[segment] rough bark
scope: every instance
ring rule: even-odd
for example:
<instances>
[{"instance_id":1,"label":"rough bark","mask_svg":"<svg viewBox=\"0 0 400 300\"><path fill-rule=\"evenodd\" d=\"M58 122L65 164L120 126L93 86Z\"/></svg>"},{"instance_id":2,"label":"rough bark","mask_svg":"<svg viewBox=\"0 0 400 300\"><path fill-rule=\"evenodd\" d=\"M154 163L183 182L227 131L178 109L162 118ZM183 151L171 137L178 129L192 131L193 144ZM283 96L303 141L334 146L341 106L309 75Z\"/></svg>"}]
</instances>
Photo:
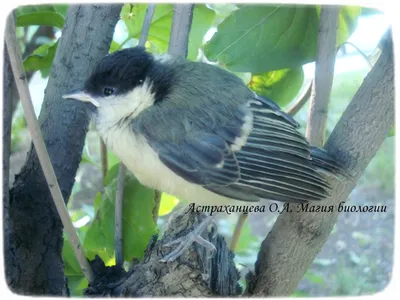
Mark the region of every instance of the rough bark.
<instances>
[{"instance_id":1,"label":"rough bark","mask_svg":"<svg viewBox=\"0 0 400 300\"><path fill-rule=\"evenodd\" d=\"M239 295L241 291L238 282L240 276L233 261L234 254L229 250L223 237L212 231L201 235L206 239L213 243L217 249L216 255L210 259L209 255L202 246L193 245L181 256L175 261L170 263L160 262L160 259L174 247L164 247L165 244L191 231L193 227L198 221L199 216L187 213L182 213L169 222L168 228L161 239L157 241L156 235L150 243L146 251L144 259L139 263L133 266L131 270L126 273L119 267L106 268L99 258L92 263L93 270L97 276L95 281L91 283L85 294L89 296L152 297L174 296L179 297L196 297L229 296Z\"/></svg>"},{"instance_id":2,"label":"rough bark","mask_svg":"<svg viewBox=\"0 0 400 300\"><path fill-rule=\"evenodd\" d=\"M16 96L15 95L16 90L12 71L8 55L6 50L4 46L3 82L3 219L4 237L6 237L8 230L8 218L9 196L9 169L10 165L11 143L12 112L13 108L12 107L13 100ZM4 238L5 243L8 241ZM7 245L4 244L6 249Z\"/></svg>"},{"instance_id":3,"label":"rough bark","mask_svg":"<svg viewBox=\"0 0 400 300\"><path fill-rule=\"evenodd\" d=\"M332 178L332 196L320 204L328 207L331 205L335 206L332 212L297 212L297 205L291 205L293 212L284 212L278 218L273 228L262 244L255 267L255 273L250 280L247 293L257 296L286 296L291 294L326 241L338 217L338 206L340 202L345 201L365 169L380 147L394 123L394 87L393 48L390 37L385 42L381 56L371 71L367 76L326 143L325 149L339 161L346 165L348 171L353 174L354 180L340 180Z\"/></svg>"},{"instance_id":4,"label":"rough bark","mask_svg":"<svg viewBox=\"0 0 400 300\"><path fill-rule=\"evenodd\" d=\"M62 100L61 96L70 89L79 87L97 61L107 53L113 36L114 28L119 16L121 5L79 5L70 7L54 60L39 120L47 148L55 170L64 199L68 201L80 160L89 121L85 112L83 105ZM62 226L54 206L34 149L31 148L24 166L17 176L10 194L9 211L10 232L7 238L10 246L6 249L6 276L8 284L13 291L21 294L44 295L61 295L65 289L65 284L61 254L62 246Z\"/></svg>"}]
</instances>

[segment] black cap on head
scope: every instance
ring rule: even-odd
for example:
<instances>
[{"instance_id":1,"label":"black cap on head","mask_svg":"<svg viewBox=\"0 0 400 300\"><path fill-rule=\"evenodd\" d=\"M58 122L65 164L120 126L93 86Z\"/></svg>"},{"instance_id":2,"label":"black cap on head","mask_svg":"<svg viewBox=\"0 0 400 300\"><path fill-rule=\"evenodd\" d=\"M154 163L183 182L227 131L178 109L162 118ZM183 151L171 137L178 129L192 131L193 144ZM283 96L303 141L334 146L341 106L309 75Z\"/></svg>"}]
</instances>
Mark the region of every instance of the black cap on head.
<instances>
[{"instance_id":1,"label":"black cap on head","mask_svg":"<svg viewBox=\"0 0 400 300\"><path fill-rule=\"evenodd\" d=\"M122 94L131 90L144 81L147 72L153 61L152 55L146 52L144 47L134 47L115 52L104 57L98 64L90 76L86 81L84 87L85 92L93 96L107 96L107 92L111 92L117 94Z\"/></svg>"}]
</instances>

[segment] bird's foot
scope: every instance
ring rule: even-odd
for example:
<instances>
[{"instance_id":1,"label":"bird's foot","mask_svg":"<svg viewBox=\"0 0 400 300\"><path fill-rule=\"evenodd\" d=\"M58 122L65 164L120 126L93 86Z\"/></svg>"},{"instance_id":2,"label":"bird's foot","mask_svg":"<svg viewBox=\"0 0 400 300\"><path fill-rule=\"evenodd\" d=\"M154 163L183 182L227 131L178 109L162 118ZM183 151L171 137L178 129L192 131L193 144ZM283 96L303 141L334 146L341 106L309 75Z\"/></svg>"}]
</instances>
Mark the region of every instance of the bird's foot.
<instances>
[{"instance_id":1,"label":"bird's foot","mask_svg":"<svg viewBox=\"0 0 400 300\"><path fill-rule=\"evenodd\" d=\"M193 231L185 235L163 245L164 246L168 247L173 245L178 244L175 250L174 250L162 258L160 261L165 262L170 262L176 260L180 256L195 242L203 246L210 255L208 255L208 258L212 258L216 253L216 249L214 245L208 241L204 239L201 235L210 225L215 228L213 231L216 235L216 225L213 216L208 216L200 222L194 229Z\"/></svg>"}]
</instances>

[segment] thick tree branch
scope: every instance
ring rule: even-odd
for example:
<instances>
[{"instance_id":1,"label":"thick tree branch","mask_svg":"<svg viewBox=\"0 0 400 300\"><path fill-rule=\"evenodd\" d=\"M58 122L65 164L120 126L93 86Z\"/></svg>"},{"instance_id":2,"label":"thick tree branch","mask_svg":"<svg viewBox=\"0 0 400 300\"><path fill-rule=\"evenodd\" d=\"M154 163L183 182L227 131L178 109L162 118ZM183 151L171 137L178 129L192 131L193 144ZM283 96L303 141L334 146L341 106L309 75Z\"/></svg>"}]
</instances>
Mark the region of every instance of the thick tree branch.
<instances>
[{"instance_id":1,"label":"thick tree branch","mask_svg":"<svg viewBox=\"0 0 400 300\"><path fill-rule=\"evenodd\" d=\"M10 164L11 144L12 115L12 106L13 100L16 96L15 94L16 92L14 78L12 73L11 66L8 54L5 48L4 50L3 57L4 57L3 72L3 208L4 248L7 249L8 245L6 244L7 240L6 238L8 231L8 219L9 197L9 168Z\"/></svg>"},{"instance_id":2,"label":"thick tree branch","mask_svg":"<svg viewBox=\"0 0 400 300\"><path fill-rule=\"evenodd\" d=\"M35 113L25 73L15 29L15 23L13 15L10 15L7 20L5 39L14 78L19 78L16 81L17 88L21 99L25 117L40 164L48 185L52 197L59 216L63 224L64 230L67 233L76 257L84 274L89 281L93 280L93 273L84 253L74 227L71 220L66 206L53 168L45 145Z\"/></svg>"},{"instance_id":3,"label":"thick tree branch","mask_svg":"<svg viewBox=\"0 0 400 300\"><path fill-rule=\"evenodd\" d=\"M39 119L42 133L65 201L69 198L81 157L88 125L88 118L82 103L70 102L60 98L67 91L80 86L99 59L108 52L116 22L119 18L121 5L76 5L70 7L54 60ZM6 251L6 276L11 289L18 293L40 295L62 295L65 283L61 253L63 243L62 227L39 163L36 152L32 147L25 164L16 179L10 194L9 219L10 234L7 238L10 246Z\"/></svg>"},{"instance_id":4,"label":"thick tree branch","mask_svg":"<svg viewBox=\"0 0 400 300\"><path fill-rule=\"evenodd\" d=\"M168 296L189 297L234 296L240 294L241 289L238 284L240 276L233 261L233 254L229 250L223 237L212 232L203 232L202 237L214 244L218 250L216 255L211 259L203 246L194 245L187 250L177 261L166 263L160 261L168 251L174 250L169 247L165 247L165 244L186 234L198 223L197 219L199 215L184 213L169 221L169 226L159 241L156 235L147 248L144 259L139 263L133 266L126 274L123 269L116 267L105 268L101 260L97 260L97 267L93 266L94 272L100 274L84 293L89 296L150 297L148 296L164 297Z\"/></svg>"},{"instance_id":5,"label":"thick tree branch","mask_svg":"<svg viewBox=\"0 0 400 300\"><path fill-rule=\"evenodd\" d=\"M322 5L321 11L319 27L317 56L316 60L314 82L311 97L309 114L306 132L306 136L310 143L315 146L323 146L326 127L327 113L330 97L333 79L336 54L336 39L338 22L338 18L340 7L338 6Z\"/></svg>"},{"instance_id":6,"label":"thick tree branch","mask_svg":"<svg viewBox=\"0 0 400 300\"><path fill-rule=\"evenodd\" d=\"M278 218L273 228L262 244L256 264L255 274L249 283L248 293L258 296L286 296L291 294L326 241L338 217L338 205L346 199L365 169L380 147L394 123L394 79L393 48L390 37L385 43L381 56L369 74L365 78L363 83L344 113L328 140L325 147L327 151L346 166L348 171L353 174L354 180L340 181L336 179L331 179L333 189L330 197L321 204L334 207L332 212L297 212L297 205L291 205L292 213L284 212Z\"/></svg>"}]
</instances>

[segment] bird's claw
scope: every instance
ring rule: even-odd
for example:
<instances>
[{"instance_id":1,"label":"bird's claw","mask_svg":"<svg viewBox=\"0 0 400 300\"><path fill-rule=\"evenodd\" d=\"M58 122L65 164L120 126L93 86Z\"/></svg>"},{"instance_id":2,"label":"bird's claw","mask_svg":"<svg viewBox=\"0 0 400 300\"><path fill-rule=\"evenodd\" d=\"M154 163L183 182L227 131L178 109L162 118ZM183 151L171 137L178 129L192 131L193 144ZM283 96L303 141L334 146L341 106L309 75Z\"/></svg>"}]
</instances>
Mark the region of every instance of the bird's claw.
<instances>
[{"instance_id":1,"label":"bird's claw","mask_svg":"<svg viewBox=\"0 0 400 300\"><path fill-rule=\"evenodd\" d=\"M180 256L195 242L205 247L207 252L211 253L211 255L207 255L207 258L211 258L216 254L216 249L214 245L210 242L204 239L201 234L210 224L214 230L214 236L216 233L216 226L215 222L212 217L208 217L202 221L193 231L184 236L178 238L163 245L167 247L178 244L178 246L171 252L159 260L162 262L170 262L176 260Z\"/></svg>"}]
</instances>

